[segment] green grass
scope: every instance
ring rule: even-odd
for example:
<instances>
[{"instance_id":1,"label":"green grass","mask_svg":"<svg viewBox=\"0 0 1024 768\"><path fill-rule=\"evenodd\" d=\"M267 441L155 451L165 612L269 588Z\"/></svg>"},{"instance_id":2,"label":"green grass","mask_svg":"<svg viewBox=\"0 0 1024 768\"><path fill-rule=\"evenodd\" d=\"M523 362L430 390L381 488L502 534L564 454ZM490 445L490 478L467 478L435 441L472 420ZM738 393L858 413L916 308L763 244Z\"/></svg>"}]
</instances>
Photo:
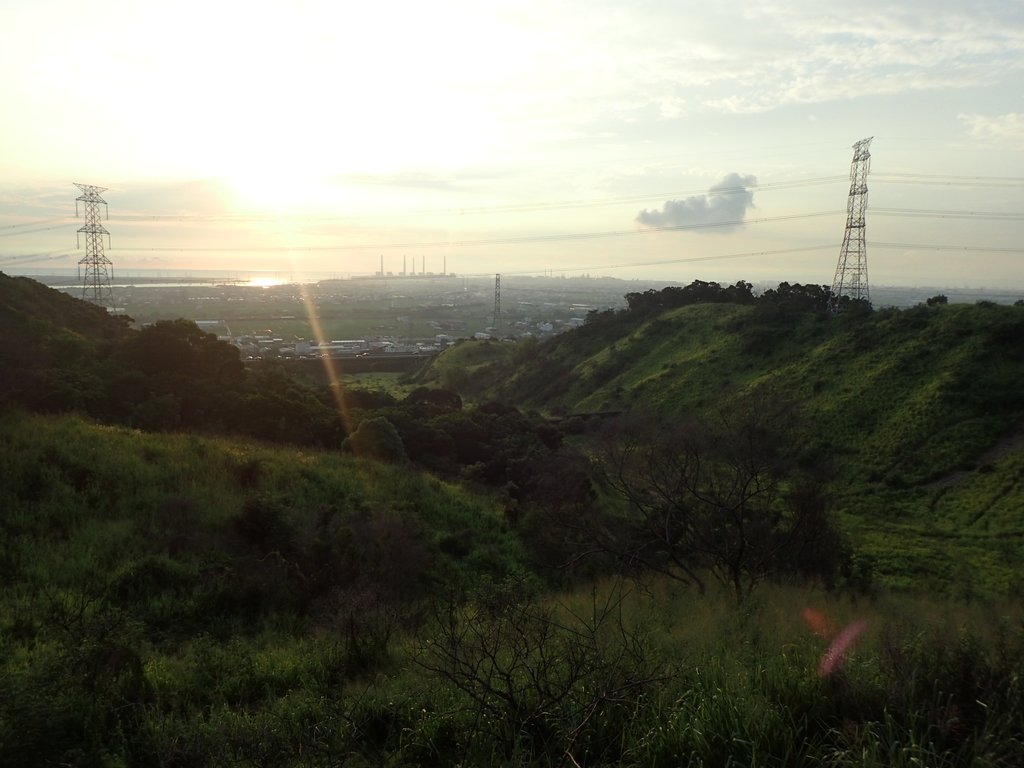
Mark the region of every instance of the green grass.
<instances>
[{"instance_id":1,"label":"green grass","mask_svg":"<svg viewBox=\"0 0 1024 768\"><path fill-rule=\"evenodd\" d=\"M876 576L889 584L998 595L1019 589L1024 540L1018 521L1024 494L1019 472L1024 446L1013 438L1024 429L1024 360L1018 341L1024 333L1024 307L956 305L882 311L863 318L804 315L763 321L757 307L700 303L655 316L610 315L534 348L470 361L449 351L436 361L452 380L460 368L479 399L499 398L551 414L615 410L650 411L669 419L700 413L728 412L735 399L753 391L771 391L800 405L807 461L828 460L834 471L832 489L836 507L864 560L873 562ZM983 457L1005 443L1011 447L994 462Z\"/></svg>"},{"instance_id":2,"label":"green grass","mask_svg":"<svg viewBox=\"0 0 1024 768\"><path fill-rule=\"evenodd\" d=\"M417 385L428 385L453 390L468 398L472 398L487 393L482 399L486 399L495 383L488 374L502 369L504 365L512 363L516 345L500 341L486 340L462 340L440 354L424 369L413 376L411 382Z\"/></svg>"},{"instance_id":3,"label":"green grass","mask_svg":"<svg viewBox=\"0 0 1024 768\"><path fill-rule=\"evenodd\" d=\"M296 535L318 515L338 514L340 519L388 516L426 533L428 549L446 537L473 530L467 546L499 569L521 557L517 544L489 503L417 472L334 454L273 448L252 443L177 435L154 435L126 429L100 426L77 418L46 418L7 414L2 421L0 456L3 545L0 562L11 579L33 576L67 587L91 570L106 569L127 559L179 553L187 564L234 545L231 529L248 503L266 503L281 519L282 530ZM465 563L437 557L438 568L465 570Z\"/></svg>"},{"instance_id":4,"label":"green grass","mask_svg":"<svg viewBox=\"0 0 1024 768\"><path fill-rule=\"evenodd\" d=\"M1020 308L958 307L879 313L865 322L804 320L784 334L748 328L746 307L697 306L674 311L635 327L618 318L539 348L494 343L461 345L437 361L436 381L464 376L479 399L526 392L521 401L550 408L650 407L667 417L725 407L737 393L771 385L801 401L809 420L805 447L834 457L836 510L855 545L857 566L878 576L871 590L832 594L802 585L766 585L742 606L712 589L704 598L660 578L638 586L607 581L549 594L497 501L410 469L338 454L187 435L155 435L74 418L0 413L0 755L16 765L560 765L933 766L1014 765L1024 753L1024 617L1021 607L1023 445L1012 436L1021 416ZM810 607L836 630L858 620L868 627L837 672L824 677L817 671L830 639L813 634L801 615Z\"/></svg>"},{"instance_id":5,"label":"green grass","mask_svg":"<svg viewBox=\"0 0 1024 768\"><path fill-rule=\"evenodd\" d=\"M582 765L1002 765L1021 747L1024 697L1019 681L1024 649L1021 606L916 595L837 596L801 586L765 586L742 608L713 589L705 598L661 578L640 586L609 581L559 594L540 592L516 543L487 502L461 489L401 468L323 453L283 450L253 444L101 427L79 419L6 415L2 424L4 589L0 603L0 750L12 764L317 766L352 765L559 765L570 756ZM315 559L316 547L332 543L332 557L356 557L360 568L380 568L369 549L384 547L382 576L403 574L424 550L434 554L421 590L408 581L401 601L366 600L344 580L330 597L301 597L335 562ZM836 629L859 619L869 627L839 672L824 678L816 671L829 641L812 633L801 616L807 607L822 612ZM462 677L436 665L438 648L456 648L458 659L475 660ZM983 476L993 492L1019 467L1011 457ZM374 533L357 552L343 546L365 523ZM447 602L455 587L477 602ZM456 534L459 554L443 543Z\"/></svg>"},{"instance_id":6,"label":"green grass","mask_svg":"<svg viewBox=\"0 0 1024 768\"><path fill-rule=\"evenodd\" d=\"M366 373L364 374L346 374L341 377L341 385L343 389L350 388L385 392L398 399L402 399L415 389L416 385L410 384L404 381L405 374L399 373Z\"/></svg>"}]
</instances>

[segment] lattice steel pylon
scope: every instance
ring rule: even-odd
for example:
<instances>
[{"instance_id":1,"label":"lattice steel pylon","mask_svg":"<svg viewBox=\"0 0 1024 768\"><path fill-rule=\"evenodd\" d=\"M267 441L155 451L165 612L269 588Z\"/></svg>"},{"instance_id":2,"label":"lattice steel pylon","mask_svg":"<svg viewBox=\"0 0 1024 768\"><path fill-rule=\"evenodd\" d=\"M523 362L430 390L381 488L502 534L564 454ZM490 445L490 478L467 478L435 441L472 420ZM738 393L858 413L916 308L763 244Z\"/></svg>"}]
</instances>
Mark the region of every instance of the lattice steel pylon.
<instances>
[{"instance_id":1,"label":"lattice steel pylon","mask_svg":"<svg viewBox=\"0 0 1024 768\"><path fill-rule=\"evenodd\" d=\"M500 273L495 275L494 301L493 326L495 332L500 332L501 313L500 296L500 280L501 276Z\"/></svg>"},{"instance_id":2,"label":"lattice steel pylon","mask_svg":"<svg viewBox=\"0 0 1024 768\"><path fill-rule=\"evenodd\" d=\"M83 232L86 237L86 254L78 263L79 277L82 281L82 298L113 310L114 304L111 282L113 267L112 262L104 255L102 236L107 235L109 245L109 233L101 223L99 205L108 206L100 194L107 190L103 187L74 183L83 192L76 200L76 216L80 215L78 203L82 201L85 224L78 230L77 247L81 247L80 236Z\"/></svg>"},{"instance_id":3,"label":"lattice steel pylon","mask_svg":"<svg viewBox=\"0 0 1024 768\"><path fill-rule=\"evenodd\" d=\"M832 286L832 295L830 299L831 312L838 312L841 296L846 295L853 300L870 301L867 265L866 228L865 214L868 202L867 176L870 170L870 146L873 136L856 142L853 146L854 152L850 175L851 182L848 200L847 221L842 245Z\"/></svg>"}]
</instances>

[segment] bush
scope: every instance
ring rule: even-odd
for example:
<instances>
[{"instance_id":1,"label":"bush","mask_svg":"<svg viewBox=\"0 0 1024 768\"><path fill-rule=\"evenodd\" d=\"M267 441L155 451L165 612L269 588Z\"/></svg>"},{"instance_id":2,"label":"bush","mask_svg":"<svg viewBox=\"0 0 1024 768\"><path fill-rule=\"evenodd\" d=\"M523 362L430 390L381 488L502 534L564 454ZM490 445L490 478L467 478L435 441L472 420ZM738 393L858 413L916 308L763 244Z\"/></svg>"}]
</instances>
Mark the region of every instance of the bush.
<instances>
[{"instance_id":1,"label":"bush","mask_svg":"<svg viewBox=\"0 0 1024 768\"><path fill-rule=\"evenodd\" d=\"M625 625L621 609L626 594L617 589L604 598L593 595L589 612L567 617L533 597L528 584L515 580L493 587L485 586L468 606L449 601L439 609L414 660L422 669L466 695L449 715L468 707L477 728L485 725L484 741L496 744L506 757L543 763L566 757L570 764L599 764L622 757L619 729L608 727L610 720L628 719L637 711L633 705L658 678L645 634ZM472 749L477 733L462 733L465 746Z\"/></svg>"},{"instance_id":2,"label":"bush","mask_svg":"<svg viewBox=\"0 0 1024 768\"><path fill-rule=\"evenodd\" d=\"M383 417L373 417L360 422L356 431L347 438L342 448L359 456L391 463L400 463L406 459L406 454L402 439L392 423Z\"/></svg>"}]
</instances>

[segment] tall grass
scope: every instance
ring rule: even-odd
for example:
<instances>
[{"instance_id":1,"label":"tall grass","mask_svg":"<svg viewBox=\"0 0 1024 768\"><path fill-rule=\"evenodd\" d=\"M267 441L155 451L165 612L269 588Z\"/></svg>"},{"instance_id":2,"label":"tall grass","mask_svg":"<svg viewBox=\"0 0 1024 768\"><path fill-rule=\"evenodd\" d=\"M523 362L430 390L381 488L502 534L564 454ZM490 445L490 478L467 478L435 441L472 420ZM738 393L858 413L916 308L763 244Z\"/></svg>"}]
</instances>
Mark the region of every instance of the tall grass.
<instances>
[{"instance_id":1,"label":"tall grass","mask_svg":"<svg viewBox=\"0 0 1024 768\"><path fill-rule=\"evenodd\" d=\"M334 765L496 765L753 766L1018 765L1024 750L1024 609L1021 604L914 594L830 594L800 586L766 585L742 606L712 590L704 598L662 579L639 584L606 582L551 596L529 577L515 591L504 588L509 576L530 571L527 558L490 503L428 477L340 456L277 450L256 445L101 428L77 419L5 416L1 433L0 527L0 758L9 765L325 766ZM820 675L821 658L840 629L859 620L867 627L836 672ZM466 673L422 661L444 641L451 662L490 659ZM460 630L487 628L474 646ZM409 572L416 563L423 569L407 581L383 576ZM813 627L804 620L806 608L822 618ZM446 604L446 596L467 594L471 601Z\"/></svg>"}]
</instances>

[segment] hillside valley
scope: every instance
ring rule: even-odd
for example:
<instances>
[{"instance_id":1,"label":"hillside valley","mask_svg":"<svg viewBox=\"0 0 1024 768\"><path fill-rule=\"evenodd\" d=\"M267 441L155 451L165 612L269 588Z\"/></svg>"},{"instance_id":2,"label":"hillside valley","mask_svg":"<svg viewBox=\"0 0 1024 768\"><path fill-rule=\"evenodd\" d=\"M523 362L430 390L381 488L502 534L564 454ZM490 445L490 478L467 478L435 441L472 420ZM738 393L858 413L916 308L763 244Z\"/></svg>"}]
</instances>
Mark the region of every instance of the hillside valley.
<instances>
[{"instance_id":1,"label":"hillside valley","mask_svg":"<svg viewBox=\"0 0 1024 768\"><path fill-rule=\"evenodd\" d=\"M761 304L700 299L671 308L653 307L592 314L583 328L528 349L493 343L466 343L442 355L418 380L460 385L478 399L505 399L582 426L587 419L572 414L647 412L672 421L693 412L727 412L733 403L754 392L795 403L800 411L801 451L808 461L827 461L838 510L881 576L903 586L960 582L956 589L971 590L981 584L1018 589L1024 527L1024 378L1024 307L981 302L973 305L925 305L834 317L813 308L818 296L788 296L783 291Z\"/></svg>"},{"instance_id":2,"label":"hillside valley","mask_svg":"<svg viewBox=\"0 0 1024 768\"><path fill-rule=\"evenodd\" d=\"M244 367L236 349L180 319L141 327L29 280L0 276L0 525L0 756L16 765L305 766L358 765L1013 765L1024 751L1024 581L1024 306L933 304L876 311L849 302L830 314L826 288L785 284L755 296L747 286L706 283L627 295L625 309L591 313L583 326L545 342L463 341L390 389L349 379L325 387L274 362Z\"/></svg>"}]
</instances>

